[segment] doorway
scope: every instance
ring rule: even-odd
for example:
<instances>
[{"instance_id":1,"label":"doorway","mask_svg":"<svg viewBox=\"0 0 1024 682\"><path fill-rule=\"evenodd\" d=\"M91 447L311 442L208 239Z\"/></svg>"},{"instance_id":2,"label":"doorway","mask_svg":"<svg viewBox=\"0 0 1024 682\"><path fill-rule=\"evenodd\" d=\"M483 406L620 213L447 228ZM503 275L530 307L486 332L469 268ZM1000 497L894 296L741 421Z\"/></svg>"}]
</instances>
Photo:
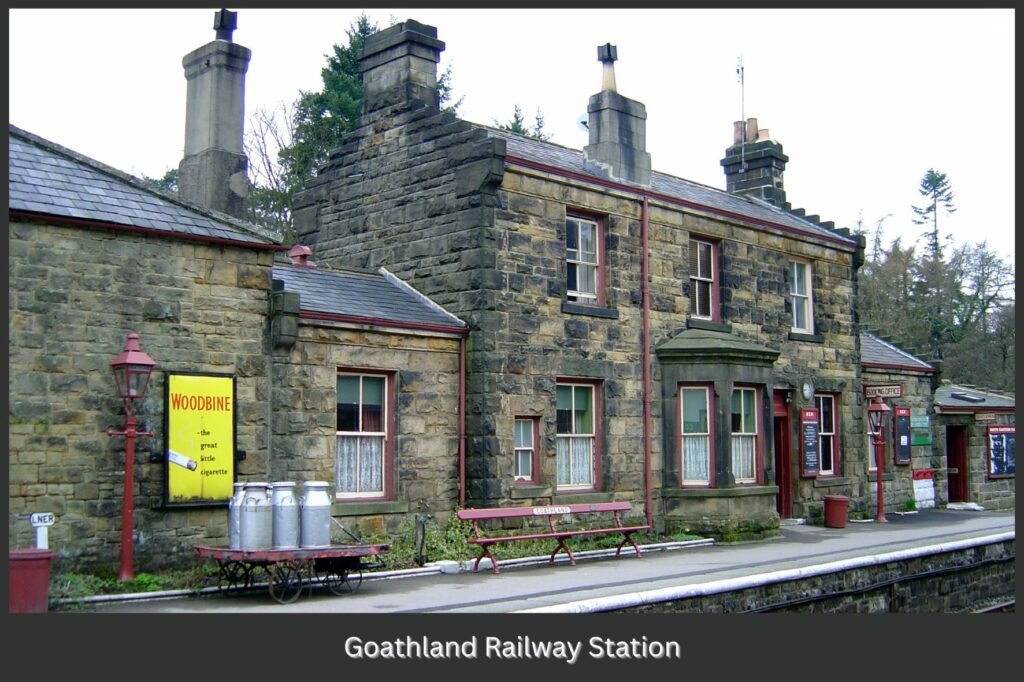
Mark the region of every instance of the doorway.
<instances>
[{"instance_id":1,"label":"doorway","mask_svg":"<svg viewBox=\"0 0 1024 682\"><path fill-rule=\"evenodd\" d=\"M967 454L967 427L950 425L946 429L946 458L948 503L968 502L967 478L968 472L967 465L968 461Z\"/></svg>"},{"instance_id":2,"label":"doorway","mask_svg":"<svg viewBox=\"0 0 1024 682\"><path fill-rule=\"evenodd\" d=\"M791 518L793 506L792 493L792 480L789 431L790 427L789 408L785 398L787 392L781 391L775 391L773 397L773 431L774 467L778 492L776 497L777 511L781 519Z\"/></svg>"}]
</instances>

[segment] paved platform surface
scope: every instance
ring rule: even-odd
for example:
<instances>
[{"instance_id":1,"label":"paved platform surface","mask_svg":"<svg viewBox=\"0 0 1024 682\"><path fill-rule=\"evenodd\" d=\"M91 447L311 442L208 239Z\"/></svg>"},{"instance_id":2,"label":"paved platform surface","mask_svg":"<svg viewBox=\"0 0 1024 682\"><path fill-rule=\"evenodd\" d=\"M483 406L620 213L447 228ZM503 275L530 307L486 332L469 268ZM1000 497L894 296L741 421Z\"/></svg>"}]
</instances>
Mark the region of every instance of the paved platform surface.
<instances>
[{"instance_id":1,"label":"paved platform surface","mask_svg":"<svg viewBox=\"0 0 1024 682\"><path fill-rule=\"evenodd\" d=\"M400 571L387 578L365 579L355 593L336 596L323 589L305 592L292 604L279 604L264 590L243 594L221 594L89 605L89 610L105 613L465 613L584 612L602 610L600 604L629 598L654 590L673 590L730 580L753 581L780 571L805 570L833 562L854 561L931 546L968 542L980 537L1015 535L1015 513L931 508L912 514L889 514L887 524L849 522L843 529L806 525L783 525L777 538L757 542L692 546L674 550L646 551L641 559L626 551L619 558L589 558L578 560L577 565L538 563L504 567L497 576L489 571L403 575Z\"/></svg>"}]
</instances>

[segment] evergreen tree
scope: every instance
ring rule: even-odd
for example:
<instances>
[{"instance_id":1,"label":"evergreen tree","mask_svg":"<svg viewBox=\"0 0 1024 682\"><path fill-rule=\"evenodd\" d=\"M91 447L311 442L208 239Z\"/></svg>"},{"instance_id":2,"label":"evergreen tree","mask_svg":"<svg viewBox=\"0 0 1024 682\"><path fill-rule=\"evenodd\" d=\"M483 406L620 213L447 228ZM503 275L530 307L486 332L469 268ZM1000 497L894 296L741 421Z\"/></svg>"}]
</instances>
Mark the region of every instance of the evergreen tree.
<instances>
[{"instance_id":1,"label":"evergreen tree","mask_svg":"<svg viewBox=\"0 0 1024 682\"><path fill-rule=\"evenodd\" d=\"M379 29L363 12L347 28L348 44L334 44L332 54L326 56L327 64L321 71L322 89L315 92L301 92L295 102L272 113L265 110L258 110L250 116L246 137L246 152L250 160L252 183L247 204L250 219L282 231L290 238L292 201L294 196L328 159L330 151L340 146L345 135L351 131L360 115L363 91L359 59L366 39ZM441 112L456 113L463 99L452 103L452 68L449 64L437 83Z\"/></svg>"},{"instance_id":2,"label":"evergreen tree","mask_svg":"<svg viewBox=\"0 0 1024 682\"><path fill-rule=\"evenodd\" d=\"M532 127L527 127L525 123L525 119L520 105L516 104L514 107L513 118L506 123L502 123L494 119L494 124L498 129L533 138L545 141L549 140L550 136L543 130L545 122L541 111L538 109L535 116L535 121Z\"/></svg>"},{"instance_id":3,"label":"evergreen tree","mask_svg":"<svg viewBox=\"0 0 1024 682\"><path fill-rule=\"evenodd\" d=\"M940 209L949 215L955 212L954 195L946 175L931 168L926 171L920 183L919 192L928 202L922 207L912 206L915 216L914 223L920 225L930 225L931 229L921 235L927 238L927 255L937 261L942 260L942 254L938 221Z\"/></svg>"}]
</instances>

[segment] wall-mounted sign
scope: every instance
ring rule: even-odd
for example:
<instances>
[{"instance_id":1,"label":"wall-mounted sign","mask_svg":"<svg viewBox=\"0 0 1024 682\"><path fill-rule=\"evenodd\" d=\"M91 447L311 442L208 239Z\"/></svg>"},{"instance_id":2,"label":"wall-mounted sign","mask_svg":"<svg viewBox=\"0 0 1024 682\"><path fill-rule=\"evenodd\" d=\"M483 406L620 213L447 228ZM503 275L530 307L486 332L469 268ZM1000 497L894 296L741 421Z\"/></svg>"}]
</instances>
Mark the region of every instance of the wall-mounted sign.
<instances>
[{"instance_id":1,"label":"wall-mounted sign","mask_svg":"<svg viewBox=\"0 0 1024 682\"><path fill-rule=\"evenodd\" d=\"M990 478L1015 477L1015 425L993 425L988 428L988 474Z\"/></svg>"},{"instance_id":2,"label":"wall-mounted sign","mask_svg":"<svg viewBox=\"0 0 1024 682\"><path fill-rule=\"evenodd\" d=\"M800 431L802 455L802 477L816 477L820 469L819 436L818 425L818 410L811 408L800 409Z\"/></svg>"},{"instance_id":3,"label":"wall-mounted sign","mask_svg":"<svg viewBox=\"0 0 1024 682\"><path fill-rule=\"evenodd\" d=\"M228 502L232 496L235 477L235 378L230 375L169 374L166 381L165 414L167 439L165 465L165 504L171 506L203 505Z\"/></svg>"},{"instance_id":4,"label":"wall-mounted sign","mask_svg":"<svg viewBox=\"0 0 1024 682\"><path fill-rule=\"evenodd\" d=\"M903 393L903 387L901 383L896 385L886 385L864 386L864 397L871 399L878 396L885 398L895 398L902 397Z\"/></svg>"},{"instance_id":5,"label":"wall-mounted sign","mask_svg":"<svg viewBox=\"0 0 1024 682\"><path fill-rule=\"evenodd\" d=\"M911 429L930 429L930 417L927 415L911 415Z\"/></svg>"},{"instance_id":6,"label":"wall-mounted sign","mask_svg":"<svg viewBox=\"0 0 1024 682\"><path fill-rule=\"evenodd\" d=\"M893 424L894 434L894 444L895 464L900 465L909 465L911 462L911 412L909 407L893 407L894 420Z\"/></svg>"},{"instance_id":7,"label":"wall-mounted sign","mask_svg":"<svg viewBox=\"0 0 1024 682\"><path fill-rule=\"evenodd\" d=\"M982 422L991 422L995 421L996 417L995 413L975 413L975 421Z\"/></svg>"}]
</instances>

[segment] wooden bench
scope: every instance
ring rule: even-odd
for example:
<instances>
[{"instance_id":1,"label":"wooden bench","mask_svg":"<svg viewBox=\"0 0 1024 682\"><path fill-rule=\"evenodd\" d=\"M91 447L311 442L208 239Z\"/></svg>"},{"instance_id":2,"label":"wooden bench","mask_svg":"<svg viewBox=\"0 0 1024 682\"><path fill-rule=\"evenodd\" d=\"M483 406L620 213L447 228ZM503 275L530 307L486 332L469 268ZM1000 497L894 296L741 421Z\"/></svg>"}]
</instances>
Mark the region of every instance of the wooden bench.
<instances>
[{"instance_id":1,"label":"wooden bench","mask_svg":"<svg viewBox=\"0 0 1024 682\"><path fill-rule=\"evenodd\" d=\"M492 546L500 543L542 539L554 539L557 543L549 561L554 564L555 556L562 550L568 555L571 564L575 565L575 559L570 549L565 543L567 539L581 536L618 533L624 537L616 549L616 557L627 542L632 545L639 559L641 552L631 535L651 530L649 525L624 526L621 515L631 509L630 502L600 502L593 503L544 506L487 508L479 509L462 509L457 511L457 516L460 520L472 522L473 536L468 541L479 546L481 550L472 570L477 571L481 560L485 557L491 558L493 573L499 574L498 561L491 551ZM548 529L522 533L503 535L485 534L480 525L483 521L545 517ZM579 515L611 512L614 516L614 525L596 528L577 529L557 527L556 521Z\"/></svg>"}]
</instances>

